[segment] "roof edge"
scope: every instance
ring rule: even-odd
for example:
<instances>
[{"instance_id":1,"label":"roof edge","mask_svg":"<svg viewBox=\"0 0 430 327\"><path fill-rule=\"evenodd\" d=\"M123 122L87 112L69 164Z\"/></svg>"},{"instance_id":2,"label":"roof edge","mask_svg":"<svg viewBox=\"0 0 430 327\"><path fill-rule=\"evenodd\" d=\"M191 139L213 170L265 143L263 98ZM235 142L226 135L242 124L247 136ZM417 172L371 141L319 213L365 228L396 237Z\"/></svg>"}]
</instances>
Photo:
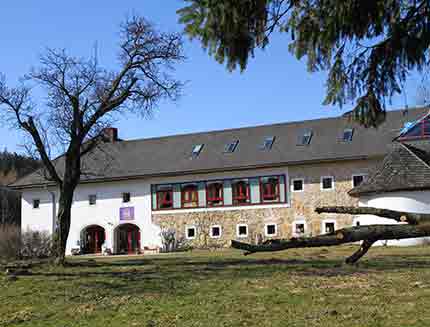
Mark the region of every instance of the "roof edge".
<instances>
[{"instance_id":1,"label":"roof edge","mask_svg":"<svg viewBox=\"0 0 430 327\"><path fill-rule=\"evenodd\" d=\"M184 175L188 175L205 174L217 172L228 172L242 170L277 168L287 166L285 167L296 165L307 164L326 163L342 161L365 160L379 157L381 156L353 156L355 157L335 158L324 160L310 160L306 161L284 162L273 164L242 166L233 167L226 169L219 169L183 171L172 173L163 173L140 175L121 176L108 178L98 178L80 181L79 184L88 184L104 182L112 182L128 180L132 180L162 177L174 177ZM35 189L36 188L53 187L57 185L52 182L47 183L32 184L20 185L12 185L7 186L11 189L16 190Z\"/></svg>"}]
</instances>

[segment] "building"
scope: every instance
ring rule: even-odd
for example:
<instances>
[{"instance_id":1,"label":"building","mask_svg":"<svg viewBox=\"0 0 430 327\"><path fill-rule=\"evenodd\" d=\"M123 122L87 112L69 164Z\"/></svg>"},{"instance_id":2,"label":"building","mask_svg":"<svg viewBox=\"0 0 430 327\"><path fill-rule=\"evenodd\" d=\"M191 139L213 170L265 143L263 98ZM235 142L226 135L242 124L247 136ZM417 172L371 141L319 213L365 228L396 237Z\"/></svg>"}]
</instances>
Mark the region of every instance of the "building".
<instances>
[{"instance_id":1,"label":"building","mask_svg":"<svg viewBox=\"0 0 430 327\"><path fill-rule=\"evenodd\" d=\"M384 159L364 182L349 192L351 196L358 198L360 206L367 206L408 212L425 213L430 213L430 141L430 116L427 114L407 128L395 139L389 152ZM394 220L367 215L356 217L354 223L359 225L380 224L395 224ZM379 241L378 244L397 245L416 245L430 242L430 238L413 238L404 240Z\"/></svg>"},{"instance_id":2,"label":"building","mask_svg":"<svg viewBox=\"0 0 430 327\"><path fill-rule=\"evenodd\" d=\"M115 129L108 130L111 139L83 158L83 177L76 190L72 211L72 221L66 253L80 247L87 253L100 252L102 243L116 253L132 252L161 245L161 230L174 230L176 239L187 245L202 247L228 246L232 238L250 242L258 242L270 238L280 238L302 235L314 235L353 225L353 217L346 215L319 215L314 212L315 207L323 205L358 205L359 199L348 194L353 187L362 183L389 151L391 143L407 122L415 121L425 113L424 109L387 112L387 121L377 129L368 129L351 122L347 116L262 126L129 141L119 140ZM12 186L22 192L22 228L52 231L55 225L56 203L59 194L53 185L44 179L42 174L36 172L21 179ZM62 156L54 164L61 169L62 161Z\"/></svg>"}]
</instances>

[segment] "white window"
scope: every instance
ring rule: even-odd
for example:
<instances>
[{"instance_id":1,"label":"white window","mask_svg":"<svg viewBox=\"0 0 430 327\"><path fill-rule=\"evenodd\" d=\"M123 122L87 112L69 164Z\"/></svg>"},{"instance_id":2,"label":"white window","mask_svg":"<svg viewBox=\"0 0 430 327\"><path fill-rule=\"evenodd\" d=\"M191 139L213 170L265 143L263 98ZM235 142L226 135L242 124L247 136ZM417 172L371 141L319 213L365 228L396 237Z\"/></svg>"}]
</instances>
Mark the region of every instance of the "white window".
<instances>
[{"instance_id":1,"label":"white window","mask_svg":"<svg viewBox=\"0 0 430 327\"><path fill-rule=\"evenodd\" d=\"M367 174L356 174L352 175L352 187L356 187L358 186L366 180L367 176Z\"/></svg>"},{"instance_id":2,"label":"white window","mask_svg":"<svg viewBox=\"0 0 430 327\"><path fill-rule=\"evenodd\" d=\"M126 192L122 193L122 199L123 203L129 203L131 200L131 194L129 192Z\"/></svg>"},{"instance_id":3,"label":"white window","mask_svg":"<svg viewBox=\"0 0 430 327\"><path fill-rule=\"evenodd\" d=\"M294 192L303 192L304 190L304 179L300 179L302 178L298 179L292 179L291 186L291 191Z\"/></svg>"},{"instance_id":4,"label":"white window","mask_svg":"<svg viewBox=\"0 0 430 327\"><path fill-rule=\"evenodd\" d=\"M353 227L357 227L361 226L361 223L359 218L357 217L356 216L353 220L353 224L352 225Z\"/></svg>"},{"instance_id":5,"label":"white window","mask_svg":"<svg viewBox=\"0 0 430 327\"><path fill-rule=\"evenodd\" d=\"M220 225L214 225L210 227L210 237L213 238L219 238L221 237L222 229Z\"/></svg>"},{"instance_id":6,"label":"white window","mask_svg":"<svg viewBox=\"0 0 430 327\"><path fill-rule=\"evenodd\" d=\"M96 205L97 197L95 194L90 194L92 195L89 195L88 199L89 201L89 205Z\"/></svg>"},{"instance_id":7,"label":"white window","mask_svg":"<svg viewBox=\"0 0 430 327\"><path fill-rule=\"evenodd\" d=\"M40 199L33 199L33 209L39 209L40 207Z\"/></svg>"},{"instance_id":8,"label":"white window","mask_svg":"<svg viewBox=\"0 0 430 327\"><path fill-rule=\"evenodd\" d=\"M238 224L237 227L237 237L243 238L248 236L248 225L246 224Z\"/></svg>"},{"instance_id":9,"label":"white window","mask_svg":"<svg viewBox=\"0 0 430 327\"><path fill-rule=\"evenodd\" d=\"M292 232L293 236L303 236L306 232L306 224L305 220L297 220L293 222L292 228L293 228Z\"/></svg>"},{"instance_id":10,"label":"white window","mask_svg":"<svg viewBox=\"0 0 430 327\"><path fill-rule=\"evenodd\" d=\"M333 190L334 188L334 177L332 176L324 176L322 177L321 178L321 190Z\"/></svg>"},{"instance_id":11,"label":"white window","mask_svg":"<svg viewBox=\"0 0 430 327\"><path fill-rule=\"evenodd\" d=\"M336 229L336 222L335 220L331 220L327 219L322 221L322 227L321 225L322 231L321 235L322 234L324 234L333 233Z\"/></svg>"},{"instance_id":12,"label":"white window","mask_svg":"<svg viewBox=\"0 0 430 327\"><path fill-rule=\"evenodd\" d=\"M273 223L270 223L265 225L265 235L268 236L275 236L277 233L277 225Z\"/></svg>"},{"instance_id":13,"label":"white window","mask_svg":"<svg viewBox=\"0 0 430 327\"><path fill-rule=\"evenodd\" d=\"M194 226L187 226L186 229L186 238L189 239L195 239L196 237L196 227Z\"/></svg>"}]
</instances>

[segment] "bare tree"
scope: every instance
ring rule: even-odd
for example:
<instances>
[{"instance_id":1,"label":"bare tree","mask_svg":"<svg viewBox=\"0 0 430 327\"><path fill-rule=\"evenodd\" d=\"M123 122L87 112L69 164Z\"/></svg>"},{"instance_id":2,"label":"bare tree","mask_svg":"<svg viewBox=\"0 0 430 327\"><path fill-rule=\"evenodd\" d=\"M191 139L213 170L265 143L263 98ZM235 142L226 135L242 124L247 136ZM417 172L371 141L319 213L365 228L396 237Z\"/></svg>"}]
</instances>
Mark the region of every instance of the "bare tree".
<instances>
[{"instance_id":1,"label":"bare tree","mask_svg":"<svg viewBox=\"0 0 430 327\"><path fill-rule=\"evenodd\" d=\"M116 115L131 112L144 116L151 112L161 100L176 100L180 94L183 84L172 77L175 65L183 60L181 35L174 33L160 33L142 17L135 16L126 20L121 26L117 69L111 70L100 67L96 56L86 59L70 56L66 51L49 49L41 58L40 67L32 70L17 87L7 87L4 76L0 78L0 112L1 118L30 137L32 146L42 161L47 178L59 188L58 229L55 236L55 251L58 264L65 264L65 252L71 219L71 208L73 195L82 175L81 159L97 145L103 128L108 125ZM32 101L32 89L35 85L42 88L46 93L46 101L44 105ZM52 147L65 150L61 161L51 161L50 151Z\"/></svg>"}]
</instances>

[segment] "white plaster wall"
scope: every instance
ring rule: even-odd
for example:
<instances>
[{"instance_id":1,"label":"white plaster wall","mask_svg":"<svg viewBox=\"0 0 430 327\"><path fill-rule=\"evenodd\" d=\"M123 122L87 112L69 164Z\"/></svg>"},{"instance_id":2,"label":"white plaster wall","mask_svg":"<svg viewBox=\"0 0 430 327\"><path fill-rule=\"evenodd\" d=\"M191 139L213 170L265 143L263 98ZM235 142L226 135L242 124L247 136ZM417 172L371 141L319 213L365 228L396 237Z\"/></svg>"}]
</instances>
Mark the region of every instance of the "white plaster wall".
<instances>
[{"instance_id":1,"label":"white plaster wall","mask_svg":"<svg viewBox=\"0 0 430 327\"><path fill-rule=\"evenodd\" d=\"M151 184L182 182L228 178L237 178L281 174L285 174L287 186L289 185L287 168L253 170L224 173L192 175L164 178L143 179L132 181L122 181L101 183L81 184L76 188L72 210L71 226L66 251L70 255L72 248L78 248L82 230L91 225L98 225L104 228L106 233L106 246L115 250L114 230L122 223L132 223L138 226L141 232L141 247L148 246L161 246L160 229L152 223L151 192ZM53 224L51 196L48 190L39 189L37 190L24 190L22 198L22 228L25 229L53 231ZM119 212L120 207L135 207L135 221L120 221ZM123 192L131 192L131 200L128 204L121 201ZM88 198L90 194L97 194L96 205L89 205ZM33 199L41 199L40 209L32 209ZM275 204L260 206L265 207L288 206L288 204ZM194 210L227 210L223 208L211 208L209 209L190 209ZM236 208L240 210L247 210L244 206ZM58 201L58 193L56 193L56 201ZM255 209L255 205L248 207ZM235 208L227 208L231 210Z\"/></svg>"},{"instance_id":2,"label":"white plaster wall","mask_svg":"<svg viewBox=\"0 0 430 327\"><path fill-rule=\"evenodd\" d=\"M43 190L39 189L37 190L27 190L22 193L22 198L21 202L22 208L21 210L22 214L22 221L21 225L23 231L28 230L26 229L41 231L46 231L52 233L53 229L52 212L52 198L48 190ZM40 205L38 209L33 209L33 199L40 199Z\"/></svg>"},{"instance_id":3,"label":"white plaster wall","mask_svg":"<svg viewBox=\"0 0 430 327\"><path fill-rule=\"evenodd\" d=\"M359 205L364 206L388 209L402 211L406 211L420 213L430 213L430 191L414 191L410 192L393 192L365 197L360 198ZM380 224L395 224L396 222L390 219L368 215L363 215L355 217L355 221L359 221L361 225ZM402 240L393 240L381 242L378 242L378 246L383 244L400 246L405 246L422 244L430 241L429 237L424 238L414 238Z\"/></svg>"}]
</instances>

